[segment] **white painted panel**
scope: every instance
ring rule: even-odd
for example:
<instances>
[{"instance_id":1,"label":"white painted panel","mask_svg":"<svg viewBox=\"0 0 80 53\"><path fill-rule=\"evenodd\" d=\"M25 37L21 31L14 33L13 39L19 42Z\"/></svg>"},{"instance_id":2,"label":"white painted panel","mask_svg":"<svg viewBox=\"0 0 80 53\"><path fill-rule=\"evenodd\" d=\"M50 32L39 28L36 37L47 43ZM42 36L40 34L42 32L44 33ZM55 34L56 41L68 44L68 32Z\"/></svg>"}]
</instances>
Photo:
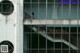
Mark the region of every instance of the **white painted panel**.
<instances>
[{"instance_id":1,"label":"white painted panel","mask_svg":"<svg viewBox=\"0 0 80 53\"><path fill-rule=\"evenodd\" d=\"M12 14L8 16L7 16L5 16L0 13L0 42L5 41L3 40L8 40L13 43L14 47L14 52L12 53L23 53L23 0L11 0L9 1L13 1L12 2L14 6L14 10ZM6 17L7 17L7 24L6 21ZM0 1L1 1L2 0L0 0Z\"/></svg>"}]
</instances>

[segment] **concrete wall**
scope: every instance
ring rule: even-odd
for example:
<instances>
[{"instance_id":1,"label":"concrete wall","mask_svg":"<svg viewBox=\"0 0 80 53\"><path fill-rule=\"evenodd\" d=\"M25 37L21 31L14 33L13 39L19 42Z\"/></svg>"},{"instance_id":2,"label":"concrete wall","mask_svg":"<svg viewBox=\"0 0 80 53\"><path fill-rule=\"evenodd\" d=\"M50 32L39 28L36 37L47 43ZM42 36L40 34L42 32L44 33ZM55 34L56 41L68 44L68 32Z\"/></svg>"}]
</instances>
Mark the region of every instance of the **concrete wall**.
<instances>
[{"instance_id":1,"label":"concrete wall","mask_svg":"<svg viewBox=\"0 0 80 53\"><path fill-rule=\"evenodd\" d=\"M8 16L2 15L0 12L0 42L7 40L11 42L12 42L12 43L14 46L14 52L12 53L23 53L23 0L9 0L13 3L14 7L14 10L12 14ZM1 3L2 0L0 0ZM7 23L6 21L7 19Z\"/></svg>"},{"instance_id":2,"label":"concrete wall","mask_svg":"<svg viewBox=\"0 0 80 53\"><path fill-rule=\"evenodd\" d=\"M80 7L79 5L78 10L77 12L77 6L78 5L73 5L71 6L71 10L69 11L69 5L64 4L63 6L63 10L60 4L55 6L55 9L53 4L48 4L47 7L48 7L47 10L47 19L64 19L62 20L68 19L66 20L71 19L77 19L77 14L78 12L78 19L80 19L80 9L79 11ZM46 4L44 3L45 4L40 4L38 7L38 4L37 3L33 3L32 5L28 3L28 4L25 5L26 11L31 15L32 12L36 13L35 14L36 19L46 19ZM38 10L39 10L39 14L38 15ZM69 12L71 13L69 15ZM39 7L39 9L37 8ZM70 15L70 17L68 16ZM31 8L31 6L32 6L32 7ZM62 15L62 16L61 17L61 15Z\"/></svg>"}]
</instances>

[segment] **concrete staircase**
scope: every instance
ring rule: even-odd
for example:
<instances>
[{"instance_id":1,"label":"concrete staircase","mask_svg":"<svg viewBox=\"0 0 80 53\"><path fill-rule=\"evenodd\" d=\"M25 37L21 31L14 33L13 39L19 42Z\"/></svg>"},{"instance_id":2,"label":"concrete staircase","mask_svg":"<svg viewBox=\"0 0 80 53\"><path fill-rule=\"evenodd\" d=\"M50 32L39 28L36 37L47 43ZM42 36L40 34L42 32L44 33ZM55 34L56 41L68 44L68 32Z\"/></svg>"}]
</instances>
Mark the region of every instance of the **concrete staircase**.
<instances>
[{"instance_id":1,"label":"concrete staircase","mask_svg":"<svg viewBox=\"0 0 80 53\"><path fill-rule=\"evenodd\" d=\"M69 42L68 43L68 38L66 38L67 36L66 34L65 37L64 36L62 40L61 37L55 39L49 35L45 33L47 32L43 31L40 30L38 31L39 30L35 27L30 28L34 30L32 31L34 31L39 34L43 36L45 38L46 38L52 42L62 42L72 48L76 50L79 49L74 45L78 45L76 44L77 42L75 38L74 40L75 37L73 35L71 40L73 41ZM26 10L24 13L24 20L28 19L28 21L32 22L32 19L34 19L34 17L28 14Z\"/></svg>"},{"instance_id":2,"label":"concrete staircase","mask_svg":"<svg viewBox=\"0 0 80 53\"><path fill-rule=\"evenodd\" d=\"M45 38L46 38L52 42L62 42L71 48L75 50L78 50L78 48L74 45L64 39L58 39L60 38L56 39L55 39L46 34L46 32L44 31L40 31L35 27L31 27L32 30L41 35Z\"/></svg>"}]
</instances>

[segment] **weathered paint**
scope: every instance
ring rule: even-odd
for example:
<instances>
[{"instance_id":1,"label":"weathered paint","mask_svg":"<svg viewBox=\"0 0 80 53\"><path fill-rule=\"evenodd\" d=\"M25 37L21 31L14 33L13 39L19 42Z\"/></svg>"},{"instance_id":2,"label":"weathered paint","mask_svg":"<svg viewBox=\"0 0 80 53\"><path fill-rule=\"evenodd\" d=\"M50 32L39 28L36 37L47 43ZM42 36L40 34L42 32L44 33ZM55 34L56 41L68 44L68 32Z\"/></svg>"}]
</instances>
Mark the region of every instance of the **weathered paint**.
<instances>
[{"instance_id":1,"label":"weathered paint","mask_svg":"<svg viewBox=\"0 0 80 53\"><path fill-rule=\"evenodd\" d=\"M23 0L9 0L13 3L14 7L14 10L12 14L8 16L7 17L7 25L6 22L6 16L5 16L1 14L0 15L0 42L3 42L1 41L7 40L13 43L14 47L14 52L12 53L23 53ZM1 3L2 0L0 0ZM15 25L15 26L14 27L14 25Z\"/></svg>"}]
</instances>

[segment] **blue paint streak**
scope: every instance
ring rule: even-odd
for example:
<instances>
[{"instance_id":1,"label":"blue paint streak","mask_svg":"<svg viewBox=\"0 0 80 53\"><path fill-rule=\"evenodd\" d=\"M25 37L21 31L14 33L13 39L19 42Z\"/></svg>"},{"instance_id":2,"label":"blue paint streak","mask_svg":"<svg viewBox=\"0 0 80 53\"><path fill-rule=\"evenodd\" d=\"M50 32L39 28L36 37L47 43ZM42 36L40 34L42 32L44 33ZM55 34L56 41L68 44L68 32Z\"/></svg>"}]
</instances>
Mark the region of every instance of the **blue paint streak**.
<instances>
[{"instance_id":1,"label":"blue paint streak","mask_svg":"<svg viewBox=\"0 0 80 53\"><path fill-rule=\"evenodd\" d=\"M79 0L72 1L74 0L69 1L71 0L60 0L60 3L63 4L80 4L80 2L77 1Z\"/></svg>"}]
</instances>

